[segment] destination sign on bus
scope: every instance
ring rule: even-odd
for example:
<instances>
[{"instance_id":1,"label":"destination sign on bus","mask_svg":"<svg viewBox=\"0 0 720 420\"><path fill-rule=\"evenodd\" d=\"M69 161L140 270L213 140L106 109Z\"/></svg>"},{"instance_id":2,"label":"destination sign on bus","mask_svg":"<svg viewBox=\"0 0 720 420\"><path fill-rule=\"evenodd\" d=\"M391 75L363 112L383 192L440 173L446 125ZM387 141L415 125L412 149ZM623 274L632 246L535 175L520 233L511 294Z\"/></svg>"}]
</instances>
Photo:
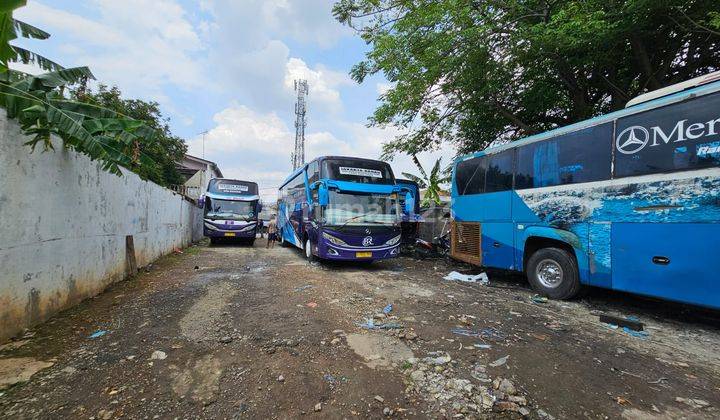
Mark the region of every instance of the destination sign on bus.
<instances>
[{"instance_id":1,"label":"destination sign on bus","mask_svg":"<svg viewBox=\"0 0 720 420\"><path fill-rule=\"evenodd\" d=\"M218 184L217 188L221 191L228 192L245 192L249 191L249 187L247 185L235 184Z\"/></svg>"},{"instance_id":2,"label":"destination sign on bus","mask_svg":"<svg viewBox=\"0 0 720 420\"><path fill-rule=\"evenodd\" d=\"M339 173L343 175L348 175L361 177L382 178L382 172L379 170L361 168L353 167L347 167L339 166Z\"/></svg>"}]
</instances>

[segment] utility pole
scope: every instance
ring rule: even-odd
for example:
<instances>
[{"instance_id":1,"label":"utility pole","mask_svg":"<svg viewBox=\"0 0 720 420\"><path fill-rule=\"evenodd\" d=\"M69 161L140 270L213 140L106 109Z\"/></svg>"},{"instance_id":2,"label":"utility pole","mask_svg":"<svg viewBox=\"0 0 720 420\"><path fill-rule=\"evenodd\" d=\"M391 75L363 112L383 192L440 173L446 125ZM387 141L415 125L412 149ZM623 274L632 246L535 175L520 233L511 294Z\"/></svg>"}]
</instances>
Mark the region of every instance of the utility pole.
<instances>
[{"instance_id":1,"label":"utility pole","mask_svg":"<svg viewBox=\"0 0 720 420\"><path fill-rule=\"evenodd\" d=\"M206 129L204 132L198 133L202 135L202 159L205 159L205 137L208 132Z\"/></svg>"},{"instance_id":2,"label":"utility pole","mask_svg":"<svg viewBox=\"0 0 720 420\"><path fill-rule=\"evenodd\" d=\"M296 117L295 126L296 130L294 150L291 157L293 169L294 170L303 165L305 161L304 145L305 139L306 115L306 99L309 89L308 84L306 80L301 79L299 80L295 80L294 87L297 94L297 101L295 105L295 111Z\"/></svg>"}]
</instances>

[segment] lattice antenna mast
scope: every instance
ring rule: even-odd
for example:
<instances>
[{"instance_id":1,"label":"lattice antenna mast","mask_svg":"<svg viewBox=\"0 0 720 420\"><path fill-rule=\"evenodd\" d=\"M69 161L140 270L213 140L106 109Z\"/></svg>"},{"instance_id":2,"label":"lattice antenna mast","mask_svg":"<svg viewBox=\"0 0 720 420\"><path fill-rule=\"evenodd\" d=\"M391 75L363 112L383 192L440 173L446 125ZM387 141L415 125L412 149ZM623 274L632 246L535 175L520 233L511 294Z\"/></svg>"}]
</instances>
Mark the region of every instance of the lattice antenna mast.
<instances>
[{"instance_id":1,"label":"lattice antenna mast","mask_svg":"<svg viewBox=\"0 0 720 420\"><path fill-rule=\"evenodd\" d=\"M294 86L297 93L297 101L295 105L295 111L296 117L295 126L296 130L295 141L295 147L292 156L292 160L293 170L298 168L305 163L305 155L304 150L306 119L306 99L309 89L308 84L306 80L301 79L299 80L295 80Z\"/></svg>"}]
</instances>

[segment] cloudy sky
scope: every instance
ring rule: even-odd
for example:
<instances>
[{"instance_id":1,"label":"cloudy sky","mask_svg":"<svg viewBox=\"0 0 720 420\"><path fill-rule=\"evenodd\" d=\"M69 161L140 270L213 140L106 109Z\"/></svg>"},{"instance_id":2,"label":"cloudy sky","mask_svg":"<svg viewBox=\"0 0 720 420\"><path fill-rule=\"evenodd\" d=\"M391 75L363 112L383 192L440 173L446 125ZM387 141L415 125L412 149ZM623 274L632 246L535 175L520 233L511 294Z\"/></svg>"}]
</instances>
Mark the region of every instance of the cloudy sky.
<instances>
[{"instance_id":1,"label":"cloudy sky","mask_svg":"<svg viewBox=\"0 0 720 420\"><path fill-rule=\"evenodd\" d=\"M351 66L362 58L367 48L356 35L332 19L330 0L29 0L27 6L17 11L16 17L50 32L53 37L44 41L20 41L26 46L66 66L88 65L101 83L118 86L126 97L158 101L171 122L173 132L187 140L190 154L202 156L201 132L205 131L205 158L217 162L226 177L254 180L260 184L264 198L273 200L275 189L291 170L290 155L294 142L294 79L306 78L310 86L306 140L306 161L316 156L333 154L379 158L382 143L398 133L395 129L366 128L367 118L377 105L378 95L388 88L388 82L378 75L359 86L347 76ZM454 153L451 149L419 156L427 168L441 155L448 164ZM417 172L407 156L398 156L392 163L397 176L403 171Z\"/></svg>"}]
</instances>

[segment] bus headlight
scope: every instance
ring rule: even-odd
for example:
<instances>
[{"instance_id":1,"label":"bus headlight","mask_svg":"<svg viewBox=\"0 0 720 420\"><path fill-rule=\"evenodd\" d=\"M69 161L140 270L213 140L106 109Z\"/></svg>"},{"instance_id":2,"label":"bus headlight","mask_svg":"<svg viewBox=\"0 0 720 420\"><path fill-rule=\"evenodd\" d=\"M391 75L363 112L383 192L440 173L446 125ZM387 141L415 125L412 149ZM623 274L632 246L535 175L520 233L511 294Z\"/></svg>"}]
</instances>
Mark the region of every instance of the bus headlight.
<instances>
[{"instance_id":1,"label":"bus headlight","mask_svg":"<svg viewBox=\"0 0 720 420\"><path fill-rule=\"evenodd\" d=\"M390 246L396 245L400 240L401 238L401 235L399 235L389 240L384 244Z\"/></svg>"},{"instance_id":2,"label":"bus headlight","mask_svg":"<svg viewBox=\"0 0 720 420\"><path fill-rule=\"evenodd\" d=\"M251 224L241 229L240 232L244 232L249 231L255 228L255 224Z\"/></svg>"},{"instance_id":3,"label":"bus headlight","mask_svg":"<svg viewBox=\"0 0 720 420\"><path fill-rule=\"evenodd\" d=\"M344 241L327 233L323 232L322 236L333 244L335 245L342 246L347 246L347 243Z\"/></svg>"}]
</instances>

